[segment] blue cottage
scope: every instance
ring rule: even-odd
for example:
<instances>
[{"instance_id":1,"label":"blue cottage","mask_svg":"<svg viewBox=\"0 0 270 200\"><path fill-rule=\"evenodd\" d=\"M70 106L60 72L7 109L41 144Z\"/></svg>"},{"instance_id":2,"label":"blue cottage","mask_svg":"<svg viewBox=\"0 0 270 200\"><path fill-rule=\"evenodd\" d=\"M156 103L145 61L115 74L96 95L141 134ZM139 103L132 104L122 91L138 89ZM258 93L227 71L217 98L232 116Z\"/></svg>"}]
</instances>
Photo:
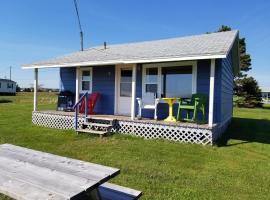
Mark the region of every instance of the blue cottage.
<instances>
[{"instance_id":1,"label":"blue cottage","mask_svg":"<svg viewBox=\"0 0 270 200\"><path fill-rule=\"evenodd\" d=\"M191 36L153 41L92 47L88 49L48 60L22 66L26 69L35 69L35 88L37 88L38 69L45 68L60 68L60 91L72 91L75 95L75 102L79 101L81 95L87 92L90 93L97 92L101 94L94 109L96 116L107 118L111 116L118 120L117 126L111 130L116 132L136 135L148 138L163 138L176 141L206 144L213 143L226 129L232 118L233 112L233 78L239 71L239 54L238 49L239 31L232 31ZM175 97L188 98L197 93L205 94L207 98L206 109L206 124L200 124L176 122L163 122L169 114L169 105L162 99ZM37 111L36 89L34 99L33 123L58 128L72 128L74 120L70 114L56 111ZM68 126L64 127L58 122L52 122L57 115ZM177 115L178 105L176 102L173 106L173 115Z\"/></svg>"}]
</instances>

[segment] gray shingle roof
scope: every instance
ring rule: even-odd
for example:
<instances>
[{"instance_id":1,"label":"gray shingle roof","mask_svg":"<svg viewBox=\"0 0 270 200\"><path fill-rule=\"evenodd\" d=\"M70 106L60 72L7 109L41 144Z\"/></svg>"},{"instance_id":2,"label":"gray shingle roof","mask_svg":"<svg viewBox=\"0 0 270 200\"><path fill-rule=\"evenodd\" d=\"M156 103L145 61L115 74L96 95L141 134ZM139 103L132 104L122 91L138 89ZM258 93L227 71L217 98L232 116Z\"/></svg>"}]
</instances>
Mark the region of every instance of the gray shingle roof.
<instances>
[{"instance_id":1,"label":"gray shingle roof","mask_svg":"<svg viewBox=\"0 0 270 200\"><path fill-rule=\"evenodd\" d=\"M232 47L236 38L238 37L238 31L234 30L232 31L199 35L160 40L132 43L112 45L108 45L106 50L103 46L98 46L81 51L58 57L44 61L32 63L32 64L23 65L24 68L60 67L75 66L100 65L105 64L137 63L158 62L173 60L173 61L180 60L205 59L214 58L225 58Z\"/></svg>"},{"instance_id":2,"label":"gray shingle roof","mask_svg":"<svg viewBox=\"0 0 270 200\"><path fill-rule=\"evenodd\" d=\"M262 87L261 90L263 92L270 92L270 87Z\"/></svg>"},{"instance_id":3,"label":"gray shingle roof","mask_svg":"<svg viewBox=\"0 0 270 200\"><path fill-rule=\"evenodd\" d=\"M0 81L3 82L10 82L17 83L15 81L7 79L4 79L0 78Z\"/></svg>"}]
</instances>

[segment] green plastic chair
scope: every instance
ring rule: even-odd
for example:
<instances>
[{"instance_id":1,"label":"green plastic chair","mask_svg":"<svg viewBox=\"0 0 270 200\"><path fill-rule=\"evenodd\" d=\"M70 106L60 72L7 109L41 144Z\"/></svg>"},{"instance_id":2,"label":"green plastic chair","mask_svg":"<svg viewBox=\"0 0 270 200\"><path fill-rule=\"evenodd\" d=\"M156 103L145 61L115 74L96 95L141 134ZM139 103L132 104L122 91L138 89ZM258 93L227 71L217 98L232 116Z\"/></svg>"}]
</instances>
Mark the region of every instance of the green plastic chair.
<instances>
[{"instance_id":1,"label":"green plastic chair","mask_svg":"<svg viewBox=\"0 0 270 200\"><path fill-rule=\"evenodd\" d=\"M206 99L207 99L206 95L202 94L193 94L190 100L179 98L177 99L179 104L178 108L177 119L178 121L182 121L182 120L186 121L195 122L199 122L204 123L205 121L205 115ZM181 112L185 110L187 113L186 118L182 119L182 114ZM198 113L201 112L202 112L203 118L201 122L198 118ZM191 118L191 112L193 112L193 116Z\"/></svg>"}]
</instances>

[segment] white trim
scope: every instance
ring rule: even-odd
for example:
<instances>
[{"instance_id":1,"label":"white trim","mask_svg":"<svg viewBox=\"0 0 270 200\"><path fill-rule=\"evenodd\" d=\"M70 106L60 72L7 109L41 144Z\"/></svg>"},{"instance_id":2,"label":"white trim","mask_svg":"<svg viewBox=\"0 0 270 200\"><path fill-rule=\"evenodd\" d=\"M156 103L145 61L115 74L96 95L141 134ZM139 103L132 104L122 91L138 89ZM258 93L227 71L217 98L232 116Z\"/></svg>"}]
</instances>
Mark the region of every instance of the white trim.
<instances>
[{"instance_id":1,"label":"white trim","mask_svg":"<svg viewBox=\"0 0 270 200\"><path fill-rule=\"evenodd\" d=\"M93 68L91 67L81 67L79 71L79 93L83 93L87 92L92 93L93 76ZM90 71L90 89L86 91L87 90L82 90L82 72L85 71Z\"/></svg>"},{"instance_id":2,"label":"white trim","mask_svg":"<svg viewBox=\"0 0 270 200\"><path fill-rule=\"evenodd\" d=\"M78 67L76 67L76 98L75 96L76 100L75 98L76 104L79 100L79 92L80 94L79 89L80 91L79 87L80 88L79 84L80 86L79 80L80 68Z\"/></svg>"},{"instance_id":3,"label":"white trim","mask_svg":"<svg viewBox=\"0 0 270 200\"><path fill-rule=\"evenodd\" d=\"M192 65L192 94L196 94L197 92L197 61L196 63Z\"/></svg>"},{"instance_id":4,"label":"white trim","mask_svg":"<svg viewBox=\"0 0 270 200\"><path fill-rule=\"evenodd\" d=\"M161 67L158 67L153 64L149 65L148 64L146 68L145 66L147 65L143 65L142 68L142 97L146 94L144 85L147 84L145 78L146 80L146 69L149 68L157 68L158 72L157 83L156 81L157 86L157 90L158 92L157 96L160 97L162 91L161 90ZM154 82L153 84L155 84Z\"/></svg>"},{"instance_id":5,"label":"white trim","mask_svg":"<svg viewBox=\"0 0 270 200\"><path fill-rule=\"evenodd\" d=\"M195 60L212 59L225 58L228 56L225 54L208 55L198 56L176 57L154 58L156 59L145 59L125 60L118 60L98 61L92 61L73 63L64 63L60 64L42 65L36 64L30 65L23 65L22 69L44 68L49 68L68 67L87 66L92 66L107 65L126 64L132 64L147 63L164 62L183 61Z\"/></svg>"},{"instance_id":6,"label":"white trim","mask_svg":"<svg viewBox=\"0 0 270 200\"><path fill-rule=\"evenodd\" d=\"M161 84L162 86L162 71L161 67L158 67L158 90L157 88L158 93L157 97L161 97L162 91ZM142 74L142 75L144 79L144 74ZM142 91L144 91L144 87L145 88L144 86Z\"/></svg>"},{"instance_id":7,"label":"white trim","mask_svg":"<svg viewBox=\"0 0 270 200\"><path fill-rule=\"evenodd\" d=\"M120 64L122 65L115 65L115 98L114 113L115 115L119 115L120 114L119 111L119 99L120 87L119 89L120 85L120 77L121 69L129 68L132 69L133 65L124 65Z\"/></svg>"},{"instance_id":8,"label":"white trim","mask_svg":"<svg viewBox=\"0 0 270 200\"><path fill-rule=\"evenodd\" d=\"M142 97L144 97L146 93L145 91L145 87L146 81L145 82L146 70L148 68L158 68L158 93L157 95L160 99L162 92L162 87L161 89L162 83L162 69L163 67L184 66L192 66L192 94L196 93L197 91L197 61L187 61L183 62L175 62L159 63L143 64L142 69Z\"/></svg>"},{"instance_id":9,"label":"white trim","mask_svg":"<svg viewBox=\"0 0 270 200\"><path fill-rule=\"evenodd\" d=\"M114 114L115 116L118 112L118 78L119 68L116 64L115 67L115 90L114 105Z\"/></svg>"},{"instance_id":10,"label":"white trim","mask_svg":"<svg viewBox=\"0 0 270 200\"><path fill-rule=\"evenodd\" d=\"M239 32L238 29L235 35L232 43L231 43L229 48L226 54L226 58L228 56L235 42L236 38L240 37L239 36Z\"/></svg>"},{"instance_id":11,"label":"white trim","mask_svg":"<svg viewBox=\"0 0 270 200\"><path fill-rule=\"evenodd\" d=\"M214 90L215 74L215 59L211 59L210 77L210 81L209 98L209 108L208 125L209 127L213 127L213 123L214 107Z\"/></svg>"},{"instance_id":12,"label":"white trim","mask_svg":"<svg viewBox=\"0 0 270 200\"><path fill-rule=\"evenodd\" d=\"M131 120L134 120L135 118L135 113L136 107L135 109L136 105L135 103L136 101L136 68L137 70L136 65L135 63L132 67L132 88L131 103Z\"/></svg>"},{"instance_id":13,"label":"white trim","mask_svg":"<svg viewBox=\"0 0 270 200\"><path fill-rule=\"evenodd\" d=\"M37 97L38 83L38 69L34 69L34 104L33 102L34 106L33 104L33 110L36 111L37 111L37 100L38 102Z\"/></svg>"}]
</instances>

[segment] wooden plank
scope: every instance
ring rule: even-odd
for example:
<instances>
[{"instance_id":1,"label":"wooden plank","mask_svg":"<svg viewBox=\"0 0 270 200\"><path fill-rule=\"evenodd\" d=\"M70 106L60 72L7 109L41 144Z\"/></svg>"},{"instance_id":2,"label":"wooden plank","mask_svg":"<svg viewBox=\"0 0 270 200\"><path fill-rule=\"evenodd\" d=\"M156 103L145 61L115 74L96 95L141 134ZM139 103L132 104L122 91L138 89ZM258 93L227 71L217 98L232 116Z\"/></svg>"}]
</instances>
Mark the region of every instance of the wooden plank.
<instances>
[{"instance_id":1,"label":"wooden plank","mask_svg":"<svg viewBox=\"0 0 270 200\"><path fill-rule=\"evenodd\" d=\"M54 170L33 165L29 163L21 161L11 159L0 156L0 174L14 178L14 179L23 181L40 188L42 188L45 190L53 191L54 193L65 197L69 199L74 197L81 193L81 192L91 190L97 187L97 181L94 181L80 177L60 172Z\"/></svg>"},{"instance_id":2,"label":"wooden plank","mask_svg":"<svg viewBox=\"0 0 270 200\"><path fill-rule=\"evenodd\" d=\"M101 116L103 115L99 116L93 116L87 117L88 120L92 120L90 119L95 120L99 120L110 121L114 121L115 120L113 115L109 117L107 115Z\"/></svg>"},{"instance_id":3,"label":"wooden plank","mask_svg":"<svg viewBox=\"0 0 270 200\"><path fill-rule=\"evenodd\" d=\"M128 196L133 199L138 199L142 194L142 192L140 191L125 187L111 183L103 183L103 184L99 186L99 190L101 191L105 190L111 190L111 192L119 193L123 193L122 196ZM120 194L119 194L120 196L122 195ZM108 192L110 191L106 191Z\"/></svg>"},{"instance_id":4,"label":"wooden plank","mask_svg":"<svg viewBox=\"0 0 270 200\"><path fill-rule=\"evenodd\" d=\"M90 122L85 122L84 125L86 125L98 127L102 127L109 128L113 126L110 124L95 123Z\"/></svg>"},{"instance_id":5,"label":"wooden plank","mask_svg":"<svg viewBox=\"0 0 270 200\"><path fill-rule=\"evenodd\" d=\"M7 157L28 162L37 166L44 167L61 172L92 180L100 181L98 183L103 183L120 173L120 170L115 168L109 167L82 161L63 157L47 153L45 153L12 145L8 144L0 145L0 156Z\"/></svg>"},{"instance_id":6,"label":"wooden plank","mask_svg":"<svg viewBox=\"0 0 270 200\"><path fill-rule=\"evenodd\" d=\"M20 200L28 200L32 199L39 200L45 200L43 199L50 200L66 200L66 197L55 193L49 190L45 190L41 188L31 184L23 181L24 180L18 180L11 177L5 175L1 173L0 176L0 193L4 194L15 199Z\"/></svg>"},{"instance_id":7,"label":"wooden plank","mask_svg":"<svg viewBox=\"0 0 270 200\"><path fill-rule=\"evenodd\" d=\"M78 129L75 131L80 132L87 133L91 134L104 135L109 132L107 131L102 131L87 129Z\"/></svg>"}]
</instances>

